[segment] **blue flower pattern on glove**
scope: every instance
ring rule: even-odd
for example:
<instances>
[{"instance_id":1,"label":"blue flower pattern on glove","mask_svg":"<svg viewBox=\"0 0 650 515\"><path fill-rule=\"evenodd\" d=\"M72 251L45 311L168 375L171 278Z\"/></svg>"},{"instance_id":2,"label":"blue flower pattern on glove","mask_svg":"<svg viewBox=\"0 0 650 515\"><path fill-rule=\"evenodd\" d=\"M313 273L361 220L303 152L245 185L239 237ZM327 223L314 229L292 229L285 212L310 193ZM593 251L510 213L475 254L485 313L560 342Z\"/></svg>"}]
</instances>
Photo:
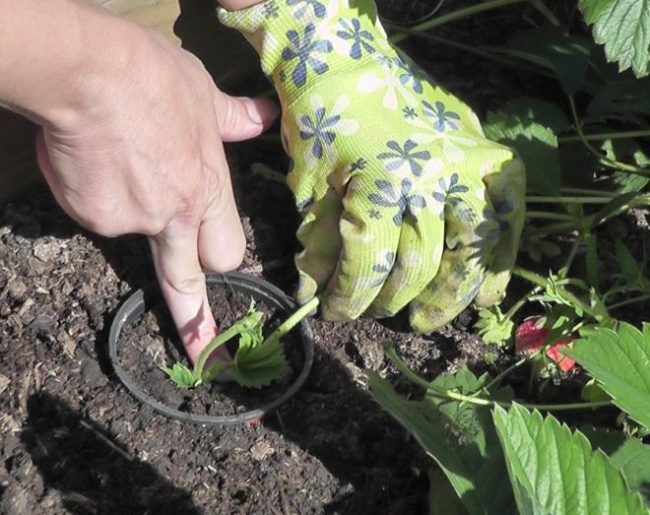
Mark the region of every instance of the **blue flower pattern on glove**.
<instances>
[{"instance_id":1,"label":"blue flower pattern on glove","mask_svg":"<svg viewBox=\"0 0 650 515\"><path fill-rule=\"evenodd\" d=\"M408 138L402 149L397 141L390 141L385 145L394 152L381 153L376 157L385 162L385 168L389 171L393 172L399 169L407 163L410 168L412 174L419 177L422 173L423 167L418 161L426 161L432 158L429 151L422 151L412 152L417 148L418 144Z\"/></svg>"},{"instance_id":2,"label":"blue flower pattern on glove","mask_svg":"<svg viewBox=\"0 0 650 515\"><path fill-rule=\"evenodd\" d=\"M398 212L394 215L393 220L396 226L401 226L405 215L409 214L417 219L417 210L422 209L426 207L426 201L423 196L411 193L414 184L408 179L403 179L401 183L401 190L398 192L390 182L383 180L376 180L375 184L380 193L372 193L367 198L374 204L381 207L394 208L398 208Z\"/></svg>"},{"instance_id":3,"label":"blue flower pattern on glove","mask_svg":"<svg viewBox=\"0 0 650 515\"><path fill-rule=\"evenodd\" d=\"M434 128L439 132L444 132L448 129L455 130L460 130L460 117L458 113L451 111L447 111L444 103L440 101L435 101L435 107L428 102L422 101L424 115L433 120Z\"/></svg>"},{"instance_id":4,"label":"blue flower pattern on glove","mask_svg":"<svg viewBox=\"0 0 650 515\"><path fill-rule=\"evenodd\" d=\"M341 27L337 32L337 36L344 40L353 41L349 56L353 59L358 60L363 56L363 50L369 54L375 53L375 48L369 43L375 39L368 30L362 30L360 21L355 18L349 22L343 19L339 20L339 23Z\"/></svg>"},{"instance_id":5,"label":"blue flower pattern on glove","mask_svg":"<svg viewBox=\"0 0 650 515\"><path fill-rule=\"evenodd\" d=\"M469 188L467 186L459 184L459 177L457 173L453 173L448 182L443 178L438 180L439 191L434 191L432 195L434 199L445 206L455 206L463 200L455 195L468 192ZM444 220L444 208L440 214L440 218Z\"/></svg>"},{"instance_id":6,"label":"blue flower pattern on glove","mask_svg":"<svg viewBox=\"0 0 650 515\"><path fill-rule=\"evenodd\" d=\"M378 263L373 266L373 272L380 274L380 276L373 281L370 285L371 288L375 288L383 285L387 277L391 271L395 262L396 255L395 252L389 251L384 254L384 263Z\"/></svg>"},{"instance_id":7,"label":"blue flower pattern on glove","mask_svg":"<svg viewBox=\"0 0 650 515\"><path fill-rule=\"evenodd\" d=\"M341 119L341 115L327 116L325 108L321 107L316 110L313 119L308 115L303 115L300 119L301 126L300 135L301 139L306 141L312 139L314 140L311 152L314 157L318 159L322 159L324 152L324 147L331 145L336 140L336 133L332 130Z\"/></svg>"},{"instance_id":8,"label":"blue flower pattern on glove","mask_svg":"<svg viewBox=\"0 0 650 515\"><path fill-rule=\"evenodd\" d=\"M329 69L328 64L313 56L313 54L326 54L331 52L333 47L330 41L324 40L314 40L314 35L316 30L313 24L308 24L305 29L303 38L296 30L289 30L286 35L291 44L285 48L282 53L282 59L288 63L298 58L298 63L292 73L292 80L297 87L303 87L307 81L308 69L311 68L318 76L326 73Z\"/></svg>"},{"instance_id":9,"label":"blue flower pattern on glove","mask_svg":"<svg viewBox=\"0 0 650 515\"><path fill-rule=\"evenodd\" d=\"M316 18L324 18L326 14L326 8L320 1L316 0L286 0L286 4L290 6L297 6L294 15L297 20L301 20L307 14L311 7Z\"/></svg>"},{"instance_id":10,"label":"blue flower pattern on glove","mask_svg":"<svg viewBox=\"0 0 650 515\"><path fill-rule=\"evenodd\" d=\"M394 61L395 63L401 71L399 78L401 84L405 86L409 86L418 94L422 94L424 90L422 82L418 76L414 72L409 65L406 64L403 60L399 58L395 58Z\"/></svg>"},{"instance_id":11,"label":"blue flower pattern on glove","mask_svg":"<svg viewBox=\"0 0 650 515\"><path fill-rule=\"evenodd\" d=\"M276 0L271 0L263 5L263 14L266 19L275 18L279 18L279 8L277 4L276 5Z\"/></svg>"}]
</instances>

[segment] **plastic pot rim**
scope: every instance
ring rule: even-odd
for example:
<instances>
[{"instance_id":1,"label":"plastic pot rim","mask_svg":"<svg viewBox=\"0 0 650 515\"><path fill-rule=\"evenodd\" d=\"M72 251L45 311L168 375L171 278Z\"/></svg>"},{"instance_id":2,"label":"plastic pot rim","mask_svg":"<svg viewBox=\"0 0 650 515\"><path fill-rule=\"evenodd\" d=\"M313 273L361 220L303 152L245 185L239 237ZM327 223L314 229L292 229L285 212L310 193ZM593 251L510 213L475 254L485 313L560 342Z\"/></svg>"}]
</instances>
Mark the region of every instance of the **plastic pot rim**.
<instances>
[{"instance_id":1,"label":"plastic pot rim","mask_svg":"<svg viewBox=\"0 0 650 515\"><path fill-rule=\"evenodd\" d=\"M313 365L314 355L314 342L312 330L307 321L303 320L298 327L304 355L304 364L298 376L282 395L258 408L233 415L198 415L184 412L167 406L146 393L138 387L122 367L118 364L117 351L122 328L138 319L145 311L145 290L139 289L132 294L120 307L114 318L110 328L108 343L108 353L112 368L121 382L134 397L144 404L149 406L157 413L173 419L196 424L229 426L241 424L259 419L278 408L298 392L305 382ZM213 284L226 286L252 296L258 301L279 309L289 314L297 308L296 302L279 289L266 281L237 272L221 274L207 272L206 281L208 285Z\"/></svg>"}]
</instances>

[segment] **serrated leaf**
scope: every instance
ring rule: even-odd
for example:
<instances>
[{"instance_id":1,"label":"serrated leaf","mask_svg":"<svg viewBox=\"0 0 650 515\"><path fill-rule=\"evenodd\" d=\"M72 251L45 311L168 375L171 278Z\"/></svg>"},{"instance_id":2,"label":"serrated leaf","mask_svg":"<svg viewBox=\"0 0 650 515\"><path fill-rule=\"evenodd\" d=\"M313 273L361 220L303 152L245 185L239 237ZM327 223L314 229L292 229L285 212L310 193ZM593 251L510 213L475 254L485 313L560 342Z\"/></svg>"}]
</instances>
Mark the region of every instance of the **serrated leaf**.
<instances>
[{"instance_id":1,"label":"serrated leaf","mask_svg":"<svg viewBox=\"0 0 650 515\"><path fill-rule=\"evenodd\" d=\"M513 484L519 511L522 515L535 514L574 515L605 515L647 514L639 496L630 492L620 471L612 465L608 458L600 451L593 452L586 437L578 431L572 433L566 425L562 425L552 416L542 417L539 412L531 412L516 404L507 411L497 406L493 413L494 422L505 453L510 479Z\"/></svg>"},{"instance_id":2,"label":"serrated leaf","mask_svg":"<svg viewBox=\"0 0 650 515\"><path fill-rule=\"evenodd\" d=\"M512 337L514 329L514 324L511 320L506 318L497 305L492 307L482 309L478 311L479 318L475 324L476 329L485 342L501 346L507 345L510 341Z\"/></svg>"},{"instance_id":3,"label":"serrated leaf","mask_svg":"<svg viewBox=\"0 0 650 515\"><path fill-rule=\"evenodd\" d=\"M163 372L168 375L171 380L175 383L178 388L183 389L190 389L198 386L201 382L201 378L197 377L191 369L181 363L176 363L170 368L162 368Z\"/></svg>"},{"instance_id":4,"label":"serrated leaf","mask_svg":"<svg viewBox=\"0 0 650 515\"><path fill-rule=\"evenodd\" d=\"M612 397L614 403L632 418L647 428L650 428L650 325L644 324L643 333L630 324L621 322L616 331L601 327L588 336L574 343L573 348L564 352L587 370L589 374L599 382L604 390Z\"/></svg>"},{"instance_id":5,"label":"serrated leaf","mask_svg":"<svg viewBox=\"0 0 650 515\"><path fill-rule=\"evenodd\" d=\"M644 500L646 506L650 506L650 446L635 438L626 438L621 432L614 432L591 428L586 428L582 430L594 448L599 448L609 456L612 464L621 471L627 482L629 489L633 492L639 492Z\"/></svg>"},{"instance_id":6,"label":"serrated leaf","mask_svg":"<svg viewBox=\"0 0 650 515\"><path fill-rule=\"evenodd\" d=\"M370 370L368 376L370 390L375 400L412 434L420 444L442 469L470 514L494 514L504 515L512 512L514 506L501 450L490 416L489 409L469 403L462 403L429 395L422 401L408 401L397 394L389 383ZM489 381L489 376L475 377L469 370L464 369L454 376L441 376L430 385L438 390L457 390L465 394L470 394L484 388ZM502 401L513 397L509 389L500 389L495 395Z\"/></svg>"},{"instance_id":7,"label":"serrated leaf","mask_svg":"<svg viewBox=\"0 0 650 515\"><path fill-rule=\"evenodd\" d=\"M560 133L572 127L565 113L554 103L537 98L522 96L509 101L501 107L500 111L524 121L535 122L551 130L556 133Z\"/></svg>"},{"instance_id":8,"label":"serrated leaf","mask_svg":"<svg viewBox=\"0 0 650 515\"><path fill-rule=\"evenodd\" d=\"M517 150L525 165L527 177L527 189L541 194L552 195L559 195L561 172L559 158L557 137L552 131L533 121L525 120L501 112L499 113L488 113L487 121L484 125L485 134L490 139L512 147Z\"/></svg>"},{"instance_id":9,"label":"serrated leaf","mask_svg":"<svg viewBox=\"0 0 650 515\"><path fill-rule=\"evenodd\" d=\"M288 366L283 350L282 342L274 337L265 342L261 339L245 339L244 346L240 341L240 346L233 361L235 365L231 370L234 378L240 385L252 388L261 388L270 384L286 374Z\"/></svg>"},{"instance_id":10,"label":"serrated leaf","mask_svg":"<svg viewBox=\"0 0 650 515\"><path fill-rule=\"evenodd\" d=\"M605 46L605 52L609 61L617 61L621 72L631 67L637 77L643 77L650 74L650 0L580 0L579 7L589 25L593 25L593 34L596 42Z\"/></svg>"},{"instance_id":11,"label":"serrated leaf","mask_svg":"<svg viewBox=\"0 0 650 515\"><path fill-rule=\"evenodd\" d=\"M621 272L629 284L637 287L646 292L650 292L650 281L645 277L641 268L632 254L625 244L620 240L616 240L615 244L616 248L616 256Z\"/></svg>"},{"instance_id":12,"label":"serrated leaf","mask_svg":"<svg viewBox=\"0 0 650 515\"><path fill-rule=\"evenodd\" d=\"M507 46L497 49L501 52L518 57L553 71L567 93L573 94L579 90L582 84L584 76L588 66L591 47L590 41L580 36L569 35L556 27L541 27L517 34L510 39Z\"/></svg>"}]
</instances>

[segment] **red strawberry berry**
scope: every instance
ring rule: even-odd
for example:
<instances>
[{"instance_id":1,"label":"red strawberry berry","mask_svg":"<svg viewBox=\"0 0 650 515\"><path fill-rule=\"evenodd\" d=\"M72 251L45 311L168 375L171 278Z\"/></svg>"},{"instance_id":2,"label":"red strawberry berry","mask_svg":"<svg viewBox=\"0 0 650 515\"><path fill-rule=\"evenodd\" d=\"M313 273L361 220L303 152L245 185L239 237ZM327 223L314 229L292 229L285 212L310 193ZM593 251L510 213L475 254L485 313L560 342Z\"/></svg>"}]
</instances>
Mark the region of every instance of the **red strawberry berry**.
<instances>
[{"instance_id":1,"label":"red strawberry berry","mask_svg":"<svg viewBox=\"0 0 650 515\"><path fill-rule=\"evenodd\" d=\"M516 333L515 348L517 355L524 356L528 356L540 351L548 338L551 331L543 327L544 320L540 317L534 317L526 320L518 326ZM574 360L563 355L560 349L570 347L573 339L560 339L546 350L546 355L557 364L563 372L568 373L573 370L576 364Z\"/></svg>"}]
</instances>

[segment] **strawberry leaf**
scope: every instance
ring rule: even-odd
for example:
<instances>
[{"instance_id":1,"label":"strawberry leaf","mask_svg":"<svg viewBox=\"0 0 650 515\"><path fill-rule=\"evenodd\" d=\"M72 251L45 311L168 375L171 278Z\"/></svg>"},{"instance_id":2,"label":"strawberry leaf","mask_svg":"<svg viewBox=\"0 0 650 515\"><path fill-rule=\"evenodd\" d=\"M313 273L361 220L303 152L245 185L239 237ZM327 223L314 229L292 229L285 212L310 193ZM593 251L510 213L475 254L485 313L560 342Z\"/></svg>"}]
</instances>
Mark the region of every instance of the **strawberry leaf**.
<instances>
[{"instance_id":1,"label":"strawberry leaf","mask_svg":"<svg viewBox=\"0 0 650 515\"><path fill-rule=\"evenodd\" d=\"M601 451L593 451L587 438L580 432L573 432L550 415L544 418L538 411L532 412L516 404L507 411L497 405L493 413L493 419L504 450L510 478L519 510L521 514L587 515L609 513L620 515L631 514L647 514L640 496L630 491L622 474Z\"/></svg>"},{"instance_id":2,"label":"strawberry leaf","mask_svg":"<svg viewBox=\"0 0 650 515\"><path fill-rule=\"evenodd\" d=\"M525 165L528 190L547 195L555 195L559 193L561 172L558 149L558 141L556 135L549 129L532 120L524 119L501 112L497 113L490 112L484 125L484 130L487 138L512 147L517 150Z\"/></svg>"},{"instance_id":3,"label":"strawberry leaf","mask_svg":"<svg viewBox=\"0 0 650 515\"><path fill-rule=\"evenodd\" d=\"M643 333L628 323L621 323L616 331L606 328L600 327L580 341L576 342L571 350L564 353L574 359L594 377L602 387L612 398L614 403L646 428L650 429L650 325L644 324Z\"/></svg>"},{"instance_id":4,"label":"strawberry leaf","mask_svg":"<svg viewBox=\"0 0 650 515\"><path fill-rule=\"evenodd\" d=\"M609 456L612 464L622 472L631 491L641 493L646 505L650 507L650 446L635 438L626 438L622 433L592 428L583 428L584 433L594 448L599 448Z\"/></svg>"},{"instance_id":5,"label":"strawberry leaf","mask_svg":"<svg viewBox=\"0 0 650 515\"><path fill-rule=\"evenodd\" d=\"M478 313L479 319L475 324L476 329L485 342L501 346L506 346L511 340L514 328L514 324L511 320L506 318L497 305L490 308L481 309Z\"/></svg>"},{"instance_id":6,"label":"strawberry leaf","mask_svg":"<svg viewBox=\"0 0 650 515\"><path fill-rule=\"evenodd\" d=\"M467 510L471 514L512 514L514 505L502 453L488 407L441 398L430 394L420 401L409 401L397 394L390 383L374 372L368 371L369 388L375 400L412 434L418 442L439 465ZM477 378L466 368L452 376L441 376L431 383L432 390L457 390L467 395L485 388L490 379L488 375ZM495 393L499 400L508 400L513 396L509 389L501 389Z\"/></svg>"},{"instance_id":7,"label":"strawberry leaf","mask_svg":"<svg viewBox=\"0 0 650 515\"><path fill-rule=\"evenodd\" d=\"M232 372L234 379L242 386L253 388L261 388L270 384L287 373L288 366L280 339L273 337L264 342L260 331L259 336L250 334L240 338L240 346L234 358Z\"/></svg>"},{"instance_id":8,"label":"strawberry leaf","mask_svg":"<svg viewBox=\"0 0 650 515\"><path fill-rule=\"evenodd\" d=\"M650 74L650 0L580 0L579 6L588 24L593 25L593 35L597 43L604 45L608 61L618 61L620 72L631 68L637 77L643 77Z\"/></svg>"},{"instance_id":9,"label":"strawberry leaf","mask_svg":"<svg viewBox=\"0 0 650 515\"><path fill-rule=\"evenodd\" d=\"M162 369L176 385L179 389L191 389L197 387L202 383L201 378L195 375L194 372L182 363L176 363L170 368L162 368Z\"/></svg>"}]
</instances>

